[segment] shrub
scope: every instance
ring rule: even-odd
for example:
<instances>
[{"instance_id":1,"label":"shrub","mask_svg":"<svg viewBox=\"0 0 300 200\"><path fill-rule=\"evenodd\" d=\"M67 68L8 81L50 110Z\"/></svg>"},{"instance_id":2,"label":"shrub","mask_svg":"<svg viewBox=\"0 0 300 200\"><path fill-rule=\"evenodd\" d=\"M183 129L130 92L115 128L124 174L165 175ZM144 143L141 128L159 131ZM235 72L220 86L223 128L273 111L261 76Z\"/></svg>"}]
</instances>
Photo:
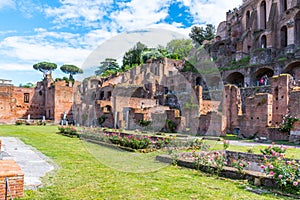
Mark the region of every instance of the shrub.
<instances>
[{"instance_id":1,"label":"shrub","mask_svg":"<svg viewBox=\"0 0 300 200\"><path fill-rule=\"evenodd\" d=\"M175 133L177 128L177 126L175 122L171 120L167 119L166 122L168 131L173 132L171 133Z\"/></svg>"},{"instance_id":2,"label":"shrub","mask_svg":"<svg viewBox=\"0 0 300 200\"><path fill-rule=\"evenodd\" d=\"M191 149L198 150L206 151L210 148L210 144L209 146L206 142L205 144L203 137L202 139L197 139L193 141L189 144Z\"/></svg>"},{"instance_id":3,"label":"shrub","mask_svg":"<svg viewBox=\"0 0 300 200\"><path fill-rule=\"evenodd\" d=\"M116 134L116 133L109 135L109 141L114 144L122 146L127 147L134 149L145 149L150 147L151 144L152 146L152 142L149 137L141 137L129 135L130 136L121 137L120 133Z\"/></svg>"},{"instance_id":4,"label":"shrub","mask_svg":"<svg viewBox=\"0 0 300 200\"><path fill-rule=\"evenodd\" d=\"M203 152L197 153L194 149L192 155L194 159L194 163L199 170L200 166L215 167L217 172L217 173L221 172L225 165L227 165L225 154L224 152L208 152L210 153Z\"/></svg>"},{"instance_id":5,"label":"shrub","mask_svg":"<svg viewBox=\"0 0 300 200\"><path fill-rule=\"evenodd\" d=\"M273 156L277 156L284 155L286 151L287 148L282 146L283 145L279 146L274 144L276 143L271 143L273 144L265 148L260 150L262 154L267 155Z\"/></svg>"},{"instance_id":6,"label":"shrub","mask_svg":"<svg viewBox=\"0 0 300 200\"><path fill-rule=\"evenodd\" d=\"M98 118L97 119L98 124L101 126L105 121L107 117L104 115L103 115Z\"/></svg>"},{"instance_id":7,"label":"shrub","mask_svg":"<svg viewBox=\"0 0 300 200\"><path fill-rule=\"evenodd\" d=\"M155 147L159 149L169 145L172 141L172 139L168 138L158 138L155 142Z\"/></svg>"},{"instance_id":8,"label":"shrub","mask_svg":"<svg viewBox=\"0 0 300 200\"><path fill-rule=\"evenodd\" d=\"M230 142L225 140L221 141L223 142L223 149L225 150L229 148L230 144Z\"/></svg>"},{"instance_id":9,"label":"shrub","mask_svg":"<svg viewBox=\"0 0 300 200\"><path fill-rule=\"evenodd\" d=\"M290 132L290 131L293 127L293 125L295 122L300 120L299 118L293 117L289 114L284 115L286 116L282 116L282 120L279 126L279 131L284 132Z\"/></svg>"},{"instance_id":10,"label":"shrub","mask_svg":"<svg viewBox=\"0 0 300 200\"><path fill-rule=\"evenodd\" d=\"M23 125L23 122L19 120L18 119L15 123L15 125Z\"/></svg>"},{"instance_id":11,"label":"shrub","mask_svg":"<svg viewBox=\"0 0 300 200\"><path fill-rule=\"evenodd\" d=\"M286 160L284 159L284 155L280 154L282 155L277 155L273 157L270 159L265 159L265 163L261 167L267 174L269 176L273 177L276 182L281 190L286 192L289 193L296 194L300 195L300 163L294 160Z\"/></svg>"},{"instance_id":12,"label":"shrub","mask_svg":"<svg viewBox=\"0 0 300 200\"><path fill-rule=\"evenodd\" d=\"M138 119L138 124L143 127L145 127L151 124L151 121L140 119L139 121Z\"/></svg>"},{"instance_id":13,"label":"shrub","mask_svg":"<svg viewBox=\"0 0 300 200\"><path fill-rule=\"evenodd\" d=\"M58 128L60 132L60 133L73 136L78 136L78 133L76 128L75 127L67 126L59 126Z\"/></svg>"},{"instance_id":14,"label":"shrub","mask_svg":"<svg viewBox=\"0 0 300 200\"><path fill-rule=\"evenodd\" d=\"M248 167L250 163L240 159L238 160L234 160L232 164L233 167L237 169L240 173L243 173L243 170L247 167Z\"/></svg>"},{"instance_id":15,"label":"shrub","mask_svg":"<svg viewBox=\"0 0 300 200\"><path fill-rule=\"evenodd\" d=\"M41 126L42 125L44 125L45 127L46 123L45 121L39 121L38 120L37 125Z\"/></svg>"}]
</instances>

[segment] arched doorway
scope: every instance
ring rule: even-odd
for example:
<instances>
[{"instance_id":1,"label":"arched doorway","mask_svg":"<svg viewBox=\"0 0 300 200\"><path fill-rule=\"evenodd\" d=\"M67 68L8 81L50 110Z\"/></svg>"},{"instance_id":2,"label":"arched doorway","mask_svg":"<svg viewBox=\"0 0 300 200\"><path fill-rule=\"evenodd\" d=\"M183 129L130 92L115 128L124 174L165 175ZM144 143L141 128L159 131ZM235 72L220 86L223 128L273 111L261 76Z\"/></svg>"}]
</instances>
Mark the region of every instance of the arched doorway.
<instances>
[{"instance_id":1,"label":"arched doorway","mask_svg":"<svg viewBox=\"0 0 300 200\"><path fill-rule=\"evenodd\" d=\"M300 80L300 61L298 61L296 62L290 63L283 71L283 73L287 73L291 75L294 79L295 81L296 82Z\"/></svg>"},{"instance_id":2,"label":"arched doorway","mask_svg":"<svg viewBox=\"0 0 300 200\"><path fill-rule=\"evenodd\" d=\"M264 34L261 38L261 48L267 48L267 39L265 35Z\"/></svg>"},{"instance_id":3,"label":"arched doorway","mask_svg":"<svg viewBox=\"0 0 300 200\"><path fill-rule=\"evenodd\" d=\"M233 84L239 87L243 87L244 85L244 75L238 72L233 72L235 73L232 73L225 79L226 83Z\"/></svg>"},{"instance_id":4,"label":"arched doorway","mask_svg":"<svg viewBox=\"0 0 300 200\"><path fill-rule=\"evenodd\" d=\"M274 74L274 73L273 69L267 68L260 68L262 69L258 69L254 74L253 80L254 84L254 85L259 86L265 86L270 84L270 79Z\"/></svg>"}]
</instances>

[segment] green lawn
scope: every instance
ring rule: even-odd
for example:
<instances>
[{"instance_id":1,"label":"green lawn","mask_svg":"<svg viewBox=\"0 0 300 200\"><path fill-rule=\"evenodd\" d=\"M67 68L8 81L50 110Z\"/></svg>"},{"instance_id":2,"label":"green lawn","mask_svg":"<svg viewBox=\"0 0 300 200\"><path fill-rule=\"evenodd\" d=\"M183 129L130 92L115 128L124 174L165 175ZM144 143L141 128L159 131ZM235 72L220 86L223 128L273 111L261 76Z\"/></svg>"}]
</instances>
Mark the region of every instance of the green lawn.
<instances>
[{"instance_id":1,"label":"green lawn","mask_svg":"<svg viewBox=\"0 0 300 200\"><path fill-rule=\"evenodd\" d=\"M144 154L126 153L83 142L78 139L66 137L56 134L57 127L45 126L12 126L2 125L0 128L0 136L11 136L18 137L27 144L31 145L52 159L58 165L58 169L43 179L45 187L36 191L26 191L24 199L97 199L231 199L287 199L268 195L259 195L246 191L240 181L225 180L196 171L174 166L167 166L154 161L154 156L158 153Z\"/></svg>"}]
</instances>

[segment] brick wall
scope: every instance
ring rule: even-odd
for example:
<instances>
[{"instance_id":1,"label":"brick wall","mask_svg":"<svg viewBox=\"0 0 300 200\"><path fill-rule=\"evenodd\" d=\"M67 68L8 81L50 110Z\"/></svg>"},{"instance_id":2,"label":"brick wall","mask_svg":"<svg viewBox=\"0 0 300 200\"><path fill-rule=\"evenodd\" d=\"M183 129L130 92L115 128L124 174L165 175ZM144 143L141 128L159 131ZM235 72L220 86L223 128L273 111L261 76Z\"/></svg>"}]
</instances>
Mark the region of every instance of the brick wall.
<instances>
[{"instance_id":1,"label":"brick wall","mask_svg":"<svg viewBox=\"0 0 300 200\"><path fill-rule=\"evenodd\" d=\"M246 112L241 123L241 132L242 136L246 137L255 136L262 136L267 134L267 126L271 126L272 120L272 98L273 98L271 94L264 93L260 93L246 99Z\"/></svg>"},{"instance_id":2,"label":"brick wall","mask_svg":"<svg viewBox=\"0 0 300 200\"><path fill-rule=\"evenodd\" d=\"M24 174L21 169L14 160L0 160L0 200L4 200L5 198L6 185L5 178L8 178L9 188L10 186L10 192L8 197L12 197L7 199L22 197L24 196Z\"/></svg>"},{"instance_id":3,"label":"brick wall","mask_svg":"<svg viewBox=\"0 0 300 200\"><path fill-rule=\"evenodd\" d=\"M286 114L288 110L289 96L289 90L290 84L292 77L288 74L285 74L281 75L272 77L271 84L271 88L273 96L273 116L272 125L277 125L281 122L282 118L282 116Z\"/></svg>"}]
</instances>

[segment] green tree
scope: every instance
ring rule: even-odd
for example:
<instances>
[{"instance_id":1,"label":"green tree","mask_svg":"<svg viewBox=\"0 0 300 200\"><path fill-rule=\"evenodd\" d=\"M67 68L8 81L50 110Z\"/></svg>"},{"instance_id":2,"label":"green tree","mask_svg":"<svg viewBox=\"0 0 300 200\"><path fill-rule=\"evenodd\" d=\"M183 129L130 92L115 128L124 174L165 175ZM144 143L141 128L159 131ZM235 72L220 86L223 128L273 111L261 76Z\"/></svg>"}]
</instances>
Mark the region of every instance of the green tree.
<instances>
[{"instance_id":1,"label":"green tree","mask_svg":"<svg viewBox=\"0 0 300 200\"><path fill-rule=\"evenodd\" d=\"M174 39L167 43L166 49L169 54L171 57L175 57L178 59L183 59L187 57L192 49L193 48L192 41L191 39Z\"/></svg>"},{"instance_id":2,"label":"green tree","mask_svg":"<svg viewBox=\"0 0 300 200\"><path fill-rule=\"evenodd\" d=\"M51 74L53 70L54 71L57 67L58 66L54 63L46 62L40 62L33 65L33 67L34 69L39 71L43 73L43 77L45 78L47 74Z\"/></svg>"},{"instance_id":3,"label":"green tree","mask_svg":"<svg viewBox=\"0 0 300 200\"><path fill-rule=\"evenodd\" d=\"M23 85L23 84L18 85L20 86L18 87L28 88L32 88L36 87L36 84L30 83L30 82Z\"/></svg>"},{"instance_id":4,"label":"green tree","mask_svg":"<svg viewBox=\"0 0 300 200\"><path fill-rule=\"evenodd\" d=\"M110 58L106 58L105 60L100 63L99 69L95 71L95 73L97 76L101 76L105 77L110 75L115 74L119 71L120 71L120 69L119 65L116 61L116 59Z\"/></svg>"},{"instance_id":5,"label":"green tree","mask_svg":"<svg viewBox=\"0 0 300 200\"><path fill-rule=\"evenodd\" d=\"M142 58L141 56L143 51L146 50L147 50L147 46L141 43L141 42L137 42L135 46L128 51L127 51L123 57L122 70L126 70L125 69L140 65L144 62L142 62Z\"/></svg>"},{"instance_id":6,"label":"green tree","mask_svg":"<svg viewBox=\"0 0 300 200\"><path fill-rule=\"evenodd\" d=\"M206 40L212 40L215 36L215 27L211 24L207 24L205 28L196 26L192 27L191 32L189 35L189 36L193 41L196 45L202 45L203 41Z\"/></svg>"},{"instance_id":7,"label":"green tree","mask_svg":"<svg viewBox=\"0 0 300 200\"><path fill-rule=\"evenodd\" d=\"M83 70L74 65L64 64L66 65L63 65L60 67L61 71L67 74L69 74L69 80L74 80L73 75L80 74L84 73L83 72Z\"/></svg>"},{"instance_id":8,"label":"green tree","mask_svg":"<svg viewBox=\"0 0 300 200\"><path fill-rule=\"evenodd\" d=\"M144 63L149 59L157 59L165 57L158 49L154 48L152 49L148 49L143 51L141 55L142 59L142 60Z\"/></svg>"}]
</instances>

